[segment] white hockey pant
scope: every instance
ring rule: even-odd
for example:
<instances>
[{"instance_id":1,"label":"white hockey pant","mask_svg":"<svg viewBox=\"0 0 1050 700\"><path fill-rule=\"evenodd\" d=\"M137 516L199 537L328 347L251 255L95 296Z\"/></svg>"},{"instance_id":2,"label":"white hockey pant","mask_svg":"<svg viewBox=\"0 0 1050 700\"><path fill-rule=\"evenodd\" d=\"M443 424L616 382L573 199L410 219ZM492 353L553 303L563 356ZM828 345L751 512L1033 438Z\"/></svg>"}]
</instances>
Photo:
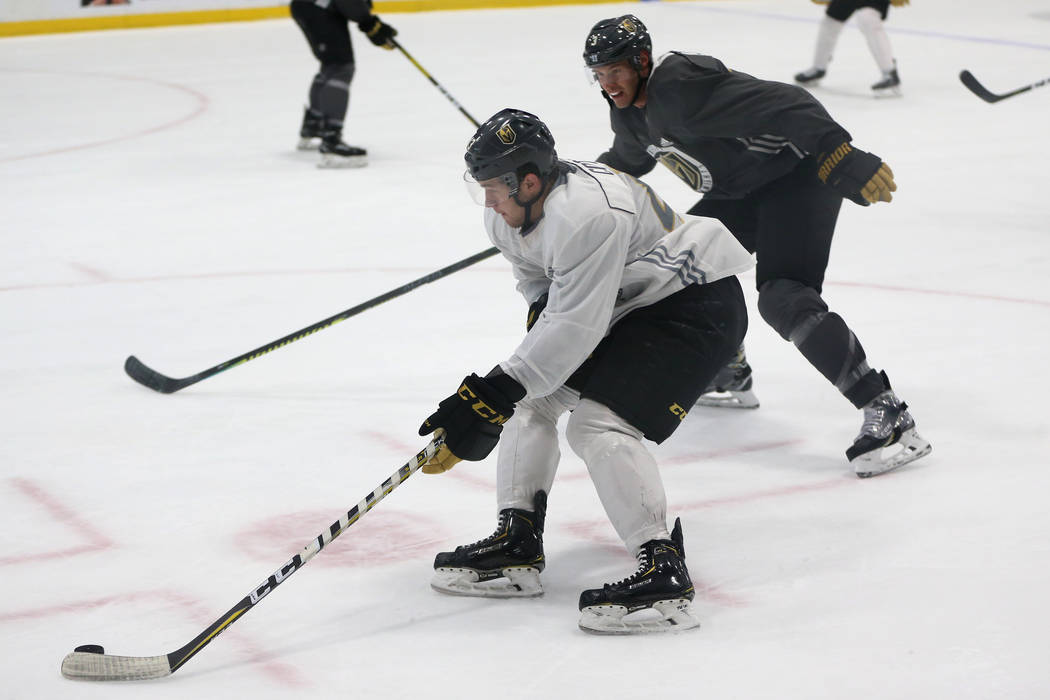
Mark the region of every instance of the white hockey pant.
<instances>
[{"instance_id":1,"label":"white hockey pant","mask_svg":"<svg viewBox=\"0 0 1050 700\"><path fill-rule=\"evenodd\" d=\"M891 44L879 11L870 7L864 7L859 9L853 14L858 27L866 39L870 51L877 65L884 74L895 68Z\"/></svg>"},{"instance_id":2,"label":"white hockey pant","mask_svg":"<svg viewBox=\"0 0 1050 700\"><path fill-rule=\"evenodd\" d=\"M827 70L830 63L837 43L845 23L824 15L819 27L813 63L813 67L822 70Z\"/></svg>"},{"instance_id":3,"label":"white hockey pant","mask_svg":"<svg viewBox=\"0 0 1050 700\"><path fill-rule=\"evenodd\" d=\"M557 430L557 420L565 411L572 410L566 429L566 438L572 450L584 461L607 515L632 556L649 540L670 538L666 523L666 497L656 461L642 443L643 434L605 406L595 401L578 399L576 392L563 387L549 397L519 403L514 416L506 425L499 447L497 474L498 509L515 508L531 510L533 494L541 488L549 493L560 458Z\"/></svg>"}]
</instances>

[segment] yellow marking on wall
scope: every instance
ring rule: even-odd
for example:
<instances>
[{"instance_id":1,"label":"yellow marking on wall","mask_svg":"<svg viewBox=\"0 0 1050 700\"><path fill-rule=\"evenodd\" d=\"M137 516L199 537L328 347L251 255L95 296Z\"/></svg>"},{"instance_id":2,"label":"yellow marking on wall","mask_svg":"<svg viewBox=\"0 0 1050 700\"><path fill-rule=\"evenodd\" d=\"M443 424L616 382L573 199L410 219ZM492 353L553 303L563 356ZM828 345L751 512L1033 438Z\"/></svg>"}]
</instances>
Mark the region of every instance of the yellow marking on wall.
<instances>
[{"instance_id":1,"label":"yellow marking on wall","mask_svg":"<svg viewBox=\"0 0 1050 700\"><path fill-rule=\"evenodd\" d=\"M286 3L272 7L223 9L181 12L114 14L103 16L89 16L93 8L81 8L85 16L66 18L22 21L0 22L0 37L102 30L260 20L290 17L289 7ZM567 5L606 4L609 0L380 0L373 5L377 14L455 10L518 8ZM672 2L685 0L664 0Z\"/></svg>"}]
</instances>

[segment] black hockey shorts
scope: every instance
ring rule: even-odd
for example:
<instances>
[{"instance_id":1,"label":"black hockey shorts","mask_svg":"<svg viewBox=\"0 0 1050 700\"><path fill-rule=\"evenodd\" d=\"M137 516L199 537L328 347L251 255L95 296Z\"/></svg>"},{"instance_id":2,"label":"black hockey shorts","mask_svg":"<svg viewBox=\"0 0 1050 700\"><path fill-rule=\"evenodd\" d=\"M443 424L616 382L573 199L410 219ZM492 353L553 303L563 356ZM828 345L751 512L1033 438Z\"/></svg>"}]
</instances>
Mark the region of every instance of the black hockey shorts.
<instances>
[{"instance_id":1,"label":"black hockey shorts","mask_svg":"<svg viewBox=\"0 0 1050 700\"><path fill-rule=\"evenodd\" d=\"M634 310L615 324L591 355L565 384L581 392L581 398L590 399L605 405L642 432L650 440L660 444L673 433L717 373L737 351L747 329L747 311L741 287L735 276L707 284L692 285L652 305Z\"/></svg>"},{"instance_id":2,"label":"black hockey shorts","mask_svg":"<svg viewBox=\"0 0 1050 700\"><path fill-rule=\"evenodd\" d=\"M687 213L694 215L712 217L720 220L746 249L756 254L756 289L771 279L792 279L821 292L838 214L842 204L842 196L817 179L815 159L807 157L793 171L740 199L703 199Z\"/></svg>"},{"instance_id":3,"label":"black hockey shorts","mask_svg":"<svg viewBox=\"0 0 1050 700\"><path fill-rule=\"evenodd\" d=\"M890 0L831 0L826 9L825 14L833 19L844 22L857 10L863 7L870 7L875 9L880 12L883 20L887 17Z\"/></svg>"},{"instance_id":4,"label":"black hockey shorts","mask_svg":"<svg viewBox=\"0 0 1050 700\"><path fill-rule=\"evenodd\" d=\"M310 2L294 0L291 4L291 15L300 28L307 40L315 57L324 65L353 63L354 59L347 18L338 13L326 10Z\"/></svg>"}]
</instances>

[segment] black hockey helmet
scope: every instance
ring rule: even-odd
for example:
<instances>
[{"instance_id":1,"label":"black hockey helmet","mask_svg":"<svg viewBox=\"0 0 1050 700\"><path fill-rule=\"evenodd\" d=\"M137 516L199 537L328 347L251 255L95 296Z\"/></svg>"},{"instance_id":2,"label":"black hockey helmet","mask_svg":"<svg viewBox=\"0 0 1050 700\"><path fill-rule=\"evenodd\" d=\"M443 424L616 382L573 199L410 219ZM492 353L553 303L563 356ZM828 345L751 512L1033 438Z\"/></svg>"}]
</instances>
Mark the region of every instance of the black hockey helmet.
<instances>
[{"instance_id":1,"label":"black hockey helmet","mask_svg":"<svg viewBox=\"0 0 1050 700\"><path fill-rule=\"evenodd\" d=\"M651 38L643 22L634 15L624 15L619 17L601 20L592 27L585 42L583 56L587 69L627 60L637 69L641 69L640 55L644 51L652 55L652 43Z\"/></svg>"},{"instance_id":2,"label":"black hockey helmet","mask_svg":"<svg viewBox=\"0 0 1050 700\"><path fill-rule=\"evenodd\" d=\"M479 127L467 145L465 156L468 173L476 182L501 176L515 194L520 180L531 171L545 180L555 171L558 160L553 136L547 126L535 115L518 109L506 108L491 117Z\"/></svg>"}]
</instances>

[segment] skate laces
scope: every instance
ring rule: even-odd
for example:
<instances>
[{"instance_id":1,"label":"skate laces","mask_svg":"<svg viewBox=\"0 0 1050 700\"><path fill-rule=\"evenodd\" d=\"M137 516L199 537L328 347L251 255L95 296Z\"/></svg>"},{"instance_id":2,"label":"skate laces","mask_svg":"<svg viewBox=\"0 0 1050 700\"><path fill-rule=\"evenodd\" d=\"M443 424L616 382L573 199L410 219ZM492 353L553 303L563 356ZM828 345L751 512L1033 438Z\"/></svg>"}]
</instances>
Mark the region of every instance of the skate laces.
<instances>
[{"instance_id":1,"label":"skate laces","mask_svg":"<svg viewBox=\"0 0 1050 700\"><path fill-rule=\"evenodd\" d=\"M738 350L737 354L734 357L726 366L734 370L742 370L748 367L748 363L745 354L742 350Z\"/></svg>"},{"instance_id":2,"label":"skate laces","mask_svg":"<svg viewBox=\"0 0 1050 700\"><path fill-rule=\"evenodd\" d=\"M879 437L886 437L892 430L907 407L904 403L899 400L893 392L886 392L872 400L870 404L864 408L864 418L860 433Z\"/></svg>"},{"instance_id":3,"label":"skate laces","mask_svg":"<svg viewBox=\"0 0 1050 700\"><path fill-rule=\"evenodd\" d=\"M633 583L647 575L655 566L655 558L652 554L649 547L644 546L638 555L638 568L630 575L612 584L606 584L607 587L614 588ZM653 549L659 545L653 545ZM662 546L669 548L667 544Z\"/></svg>"},{"instance_id":4,"label":"skate laces","mask_svg":"<svg viewBox=\"0 0 1050 700\"><path fill-rule=\"evenodd\" d=\"M488 543L496 539L508 530L509 526L509 521L513 514L510 510L506 510L500 513L496 530L490 535L470 544L457 547L457 550L461 549L466 550L473 548L480 545Z\"/></svg>"},{"instance_id":5,"label":"skate laces","mask_svg":"<svg viewBox=\"0 0 1050 700\"><path fill-rule=\"evenodd\" d=\"M609 588L614 588L633 583L647 573L650 569L651 565L648 551L644 549L639 553L638 560L639 560L638 567L632 574L612 584L606 584Z\"/></svg>"}]
</instances>

